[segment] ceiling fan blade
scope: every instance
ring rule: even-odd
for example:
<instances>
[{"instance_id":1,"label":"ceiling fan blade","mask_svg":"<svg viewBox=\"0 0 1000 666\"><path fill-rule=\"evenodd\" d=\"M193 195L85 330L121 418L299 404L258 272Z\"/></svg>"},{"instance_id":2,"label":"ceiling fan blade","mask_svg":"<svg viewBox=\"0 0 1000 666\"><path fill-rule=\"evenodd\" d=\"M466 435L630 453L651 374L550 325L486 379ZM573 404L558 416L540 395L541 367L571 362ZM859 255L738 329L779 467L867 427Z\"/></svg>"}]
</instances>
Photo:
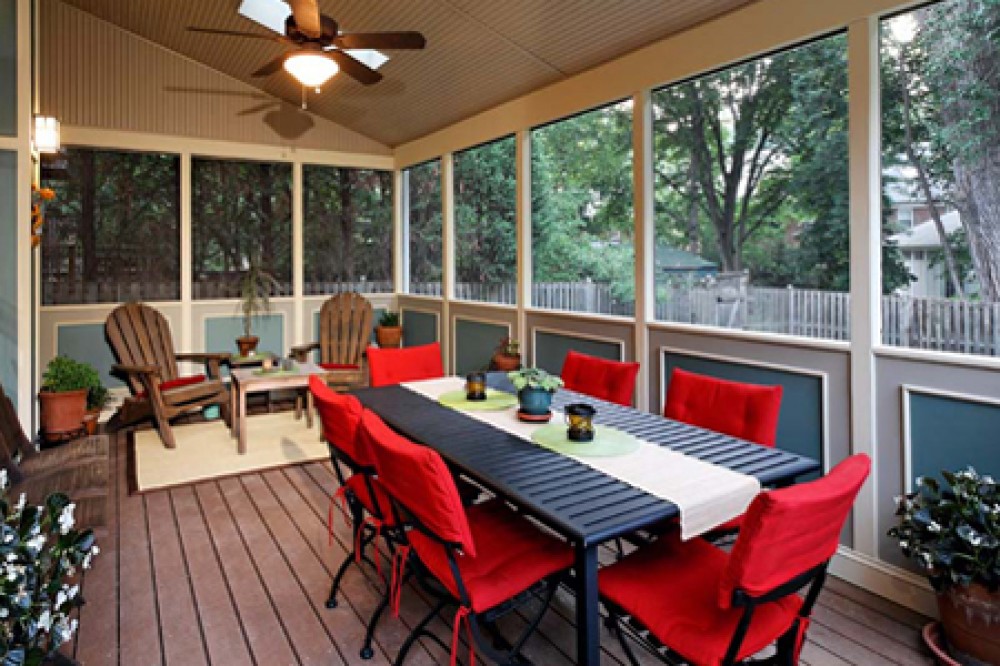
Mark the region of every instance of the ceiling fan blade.
<instances>
[{"instance_id":1,"label":"ceiling fan blade","mask_svg":"<svg viewBox=\"0 0 1000 666\"><path fill-rule=\"evenodd\" d=\"M289 54L285 53L273 59L254 72L253 72L251 76L257 78L269 76L281 70L285 61Z\"/></svg>"},{"instance_id":2,"label":"ceiling fan blade","mask_svg":"<svg viewBox=\"0 0 1000 666\"><path fill-rule=\"evenodd\" d=\"M342 34L335 38L334 43L338 48L345 49L410 49L419 50L425 47L426 41L423 35L418 32L407 31L402 32L354 33Z\"/></svg>"},{"instance_id":3,"label":"ceiling fan blade","mask_svg":"<svg viewBox=\"0 0 1000 666\"><path fill-rule=\"evenodd\" d=\"M282 0L242 0L239 9L239 14L281 35L285 35L285 24L287 17L291 14L291 10L287 3Z\"/></svg>"},{"instance_id":4,"label":"ceiling fan blade","mask_svg":"<svg viewBox=\"0 0 1000 666\"><path fill-rule=\"evenodd\" d=\"M266 101L243 110L237 113L238 116L250 116L267 110L278 103L274 101Z\"/></svg>"},{"instance_id":5,"label":"ceiling fan blade","mask_svg":"<svg viewBox=\"0 0 1000 666\"><path fill-rule=\"evenodd\" d=\"M344 73L365 85L371 85L377 83L383 78L381 74L342 51L334 50L332 51L326 51L325 54L336 62Z\"/></svg>"},{"instance_id":6,"label":"ceiling fan blade","mask_svg":"<svg viewBox=\"0 0 1000 666\"><path fill-rule=\"evenodd\" d=\"M186 31L205 34L228 36L261 39L282 43L286 42L285 38L274 35L220 29L199 27L193 26L187 26Z\"/></svg>"},{"instance_id":7,"label":"ceiling fan blade","mask_svg":"<svg viewBox=\"0 0 1000 666\"><path fill-rule=\"evenodd\" d=\"M289 0L296 25L301 32L311 38L319 38L322 33L321 20L317 0Z\"/></svg>"}]
</instances>

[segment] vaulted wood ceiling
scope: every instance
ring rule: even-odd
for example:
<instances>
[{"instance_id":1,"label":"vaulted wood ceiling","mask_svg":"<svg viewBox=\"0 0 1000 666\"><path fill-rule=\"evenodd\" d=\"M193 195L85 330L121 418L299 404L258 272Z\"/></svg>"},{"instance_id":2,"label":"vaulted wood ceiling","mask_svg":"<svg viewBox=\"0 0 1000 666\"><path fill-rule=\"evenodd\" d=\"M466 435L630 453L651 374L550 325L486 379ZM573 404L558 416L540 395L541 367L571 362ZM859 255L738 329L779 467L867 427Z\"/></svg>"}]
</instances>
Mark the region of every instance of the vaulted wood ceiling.
<instances>
[{"instance_id":1,"label":"vaulted wood ceiling","mask_svg":"<svg viewBox=\"0 0 1000 666\"><path fill-rule=\"evenodd\" d=\"M510 99L585 70L756 0L320 0L321 10L338 21L345 31L419 30L429 41L425 51L391 53L392 58L381 70L386 79L368 88L340 75L326 85L320 95L309 94L309 110L390 146L410 141ZM282 51L282 47L265 41L210 36L185 32L185 26L192 25L264 32L260 27L236 13L240 0L62 0L100 18L286 100L298 103L302 90L283 71L266 79L251 79L250 72Z\"/></svg>"}]
</instances>

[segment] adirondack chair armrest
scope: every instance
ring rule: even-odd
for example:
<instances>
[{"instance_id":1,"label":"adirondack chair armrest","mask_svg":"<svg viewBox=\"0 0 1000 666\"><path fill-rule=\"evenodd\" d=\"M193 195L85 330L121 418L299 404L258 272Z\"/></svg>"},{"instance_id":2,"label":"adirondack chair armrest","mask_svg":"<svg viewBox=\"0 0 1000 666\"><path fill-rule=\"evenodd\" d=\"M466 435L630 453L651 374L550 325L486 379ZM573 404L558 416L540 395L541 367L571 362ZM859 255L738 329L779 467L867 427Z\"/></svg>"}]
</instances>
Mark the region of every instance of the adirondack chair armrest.
<instances>
[{"instance_id":1,"label":"adirondack chair armrest","mask_svg":"<svg viewBox=\"0 0 1000 666\"><path fill-rule=\"evenodd\" d=\"M204 353L202 352L184 352L175 354L175 359L179 361L186 361L200 363L204 363L208 369L208 374L210 379L218 379L221 375L220 368L221 364L229 361L232 355L227 352Z\"/></svg>"},{"instance_id":2,"label":"adirondack chair armrest","mask_svg":"<svg viewBox=\"0 0 1000 666\"><path fill-rule=\"evenodd\" d=\"M309 343L300 345L293 347L290 352L290 356L297 362L305 362L308 360L307 356L309 352L316 350L320 348L320 343L318 342Z\"/></svg>"}]
</instances>

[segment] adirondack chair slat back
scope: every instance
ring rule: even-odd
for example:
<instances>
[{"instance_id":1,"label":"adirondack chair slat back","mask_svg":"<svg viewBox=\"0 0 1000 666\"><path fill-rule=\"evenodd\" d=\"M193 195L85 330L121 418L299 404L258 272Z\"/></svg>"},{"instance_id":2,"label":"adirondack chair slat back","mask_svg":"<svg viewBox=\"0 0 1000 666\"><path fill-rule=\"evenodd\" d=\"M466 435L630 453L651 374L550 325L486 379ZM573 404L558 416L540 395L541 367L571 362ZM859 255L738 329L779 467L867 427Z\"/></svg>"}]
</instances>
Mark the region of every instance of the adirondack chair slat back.
<instances>
[{"instance_id":1,"label":"adirondack chair slat back","mask_svg":"<svg viewBox=\"0 0 1000 666\"><path fill-rule=\"evenodd\" d=\"M0 386L0 445L0 462L5 468L16 456L29 457L34 451L33 446L21 426L17 412L11 400L3 391Z\"/></svg>"},{"instance_id":2,"label":"adirondack chair slat back","mask_svg":"<svg viewBox=\"0 0 1000 666\"><path fill-rule=\"evenodd\" d=\"M320 362L360 366L363 353L370 339L372 320L372 307L369 301L360 295L352 292L339 294L328 299L321 308L320 317Z\"/></svg>"},{"instance_id":3,"label":"adirondack chair slat back","mask_svg":"<svg viewBox=\"0 0 1000 666\"><path fill-rule=\"evenodd\" d=\"M140 303L130 302L116 308L108 317L106 324L106 333L118 361L124 365L150 365L161 368L160 381L168 381L177 378L178 372L171 332L166 318L154 308ZM134 394L144 390L137 377L130 377L129 381Z\"/></svg>"}]
</instances>

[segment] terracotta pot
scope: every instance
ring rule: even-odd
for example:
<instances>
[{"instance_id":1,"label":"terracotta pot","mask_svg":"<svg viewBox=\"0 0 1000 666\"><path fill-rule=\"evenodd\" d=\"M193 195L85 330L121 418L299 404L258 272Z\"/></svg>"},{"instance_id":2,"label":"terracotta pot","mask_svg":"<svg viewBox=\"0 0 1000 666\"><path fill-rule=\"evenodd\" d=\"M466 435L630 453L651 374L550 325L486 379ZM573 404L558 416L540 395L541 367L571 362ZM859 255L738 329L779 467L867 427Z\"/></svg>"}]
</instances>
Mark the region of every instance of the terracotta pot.
<instances>
[{"instance_id":1,"label":"terracotta pot","mask_svg":"<svg viewBox=\"0 0 1000 666\"><path fill-rule=\"evenodd\" d=\"M492 358L493 368L497 371L509 372L521 368L521 360L520 355L515 356L511 356L499 353L495 353Z\"/></svg>"},{"instance_id":2,"label":"terracotta pot","mask_svg":"<svg viewBox=\"0 0 1000 666\"><path fill-rule=\"evenodd\" d=\"M1000 631L996 631L1000 623L1000 592L989 592L985 586L975 583L967 587L953 586L937 596L941 621L951 654L961 663L982 664L1000 666Z\"/></svg>"},{"instance_id":3,"label":"terracotta pot","mask_svg":"<svg viewBox=\"0 0 1000 666\"><path fill-rule=\"evenodd\" d=\"M95 435L97 431L101 409L99 408L85 410L83 421L84 426L88 435Z\"/></svg>"},{"instance_id":4,"label":"terracotta pot","mask_svg":"<svg viewBox=\"0 0 1000 666\"><path fill-rule=\"evenodd\" d=\"M393 327L381 326L376 326L376 338L380 347L385 348L397 348L401 346L402 327L397 326Z\"/></svg>"},{"instance_id":5,"label":"terracotta pot","mask_svg":"<svg viewBox=\"0 0 1000 666\"><path fill-rule=\"evenodd\" d=\"M241 357L246 357L256 350L259 342L259 337L255 336L242 336L236 339L236 343Z\"/></svg>"},{"instance_id":6,"label":"terracotta pot","mask_svg":"<svg viewBox=\"0 0 1000 666\"><path fill-rule=\"evenodd\" d=\"M47 439L57 439L81 430L86 409L88 390L82 389L74 391L62 392L40 391L38 395L40 410L41 429Z\"/></svg>"}]
</instances>

